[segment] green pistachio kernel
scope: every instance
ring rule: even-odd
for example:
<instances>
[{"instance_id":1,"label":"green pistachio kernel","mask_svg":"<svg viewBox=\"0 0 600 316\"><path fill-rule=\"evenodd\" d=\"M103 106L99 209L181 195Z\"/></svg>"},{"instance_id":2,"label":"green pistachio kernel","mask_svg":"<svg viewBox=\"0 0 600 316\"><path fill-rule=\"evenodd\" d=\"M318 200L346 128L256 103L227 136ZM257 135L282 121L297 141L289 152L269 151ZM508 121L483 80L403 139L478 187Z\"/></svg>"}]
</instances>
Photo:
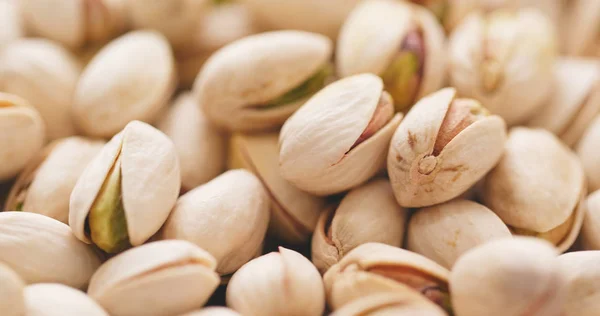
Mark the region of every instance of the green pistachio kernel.
<instances>
[{"instance_id":1,"label":"green pistachio kernel","mask_svg":"<svg viewBox=\"0 0 600 316\"><path fill-rule=\"evenodd\" d=\"M298 86L279 97L273 100L263 107L259 107L262 109L270 109L276 107L282 106L299 100L309 96L317 92L325 86L327 78L332 74L332 68L329 64L324 67L320 69L313 75L305 81Z\"/></svg>"},{"instance_id":2,"label":"green pistachio kernel","mask_svg":"<svg viewBox=\"0 0 600 316\"><path fill-rule=\"evenodd\" d=\"M385 72L382 74L382 78L385 84L387 90L391 95L395 103L396 112L401 112L406 110L413 104L417 90L419 87L420 81L420 77L419 73L420 69L420 63L419 58L416 53L409 51L404 51L399 53L397 57L392 62Z\"/></svg>"}]
</instances>

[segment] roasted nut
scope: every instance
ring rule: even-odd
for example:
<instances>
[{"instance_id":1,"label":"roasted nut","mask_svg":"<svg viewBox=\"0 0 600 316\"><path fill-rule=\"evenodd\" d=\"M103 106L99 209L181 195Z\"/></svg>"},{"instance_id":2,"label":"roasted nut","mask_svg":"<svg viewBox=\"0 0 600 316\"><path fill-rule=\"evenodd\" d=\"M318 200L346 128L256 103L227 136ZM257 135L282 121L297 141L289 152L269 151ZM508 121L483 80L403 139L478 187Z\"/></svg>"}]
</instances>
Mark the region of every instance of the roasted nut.
<instances>
[{"instance_id":1,"label":"roasted nut","mask_svg":"<svg viewBox=\"0 0 600 316\"><path fill-rule=\"evenodd\" d=\"M600 250L600 191L595 191L588 196L586 202L585 215L581 231L581 245L584 250Z\"/></svg>"},{"instance_id":2,"label":"roasted nut","mask_svg":"<svg viewBox=\"0 0 600 316\"><path fill-rule=\"evenodd\" d=\"M568 316L595 316L600 307L598 298L600 294L600 271L598 263L600 260L600 251L579 251L560 255L557 259L559 266L561 266L566 276L567 286L567 293L565 302L563 306L561 315Z\"/></svg>"},{"instance_id":3,"label":"roasted nut","mask_svg":"<svg viewBox=\"0 0 600 316\"><path fill-rule=\"evenodd\" d=\"M600 152L598 149L598 145L600 142L600 115L592 121L579 142L577 146L577 154L583 166L587 180L588 187L590 192L600 189L600 169L597 164L600 160Z\"/></svg>"},{"instance_id":4,"label":"roasted nut","mask_svg":"<svg viewBox=\"0 0 600 316\"><path fill-rule=\"evenodd\" d=\"M561 26L563 32L562 36L563 42L562 50L568 55L579 56L591 56L596 57L600 56L600 2L593 0L571 0L566 3L564 22Z\"/></svg>"},{"instance_id":5,"label":"roasted nut","mask_svg":"<svg viewBox=\"0 0 600 316\"><path fill-rule=\"evenodd\" d=\"M409 287L398 284L397 288L394 292L374 294L359 298L349 303L332 313L331 316L373 316L382 315L411 316L417 315L424 316L447 316L448 314L442 309L430 301L420 293Z\"/></svg>"},{"instance_id":6,"label":"roasted nut","mask_svg":"<svg viewBox=\"0 0 600 316\"><path fill-rule=\"evenodd\" d=\"M207 307L200 310L188 313L180 316L241 316L241 314L240 314L235 311L225 307L217 307L213 306L211 307Z\"/></svg>"},{"instance_id":7,"label":"roasted nut","mask_svg":"<svg viewBox=\"0 0 600 316\"><path fill-rule=\"evenodd\" d=\"M24 291L25 285L21 278L14 271L4 264L0 263L0 310L4 316L20 316L25 315L25 304Z\"/></svg>"},{"instance_id":8,"label":"roasted nut","mask_svg":"<svg viewBox=\"0 0 600 316\"><path fill-rule=\"evenodd\" d=\"M492 115L478 102L472 99L457 98L455 89L446 88L420 100L406 116L395 132L391 142L387 159L387 167L394 193L400 205L407 207L420 207L433 205L450 200L464 193L494 167L501 157L506 139L505 122L498 116Z\"/></svg>"},{"instance_id":9,"label":"roasted nut","mask_svg":"<svg viewBox=\"0 0 600 316\"><path fill-rule=\"evenodd\" d=\"M15 40L24 36L24 31L23 29L21 16L17 0L6 0L4 1L0 1L0 48L2 48L6 45Z\"/></svg>"},{"instance_id":10,"label":"roasted nut","mask_svg":"<svg viewBox=\"0 0 600 316\"><path fill-rule=\"evenodd\" d=\"M90 316L109 316L100 305L84 293L80 291L61 284L44 283L40 284L29 285L25 289L26 315L31 316L79 316L83 315Z\"/></svg>"}]
</instances>

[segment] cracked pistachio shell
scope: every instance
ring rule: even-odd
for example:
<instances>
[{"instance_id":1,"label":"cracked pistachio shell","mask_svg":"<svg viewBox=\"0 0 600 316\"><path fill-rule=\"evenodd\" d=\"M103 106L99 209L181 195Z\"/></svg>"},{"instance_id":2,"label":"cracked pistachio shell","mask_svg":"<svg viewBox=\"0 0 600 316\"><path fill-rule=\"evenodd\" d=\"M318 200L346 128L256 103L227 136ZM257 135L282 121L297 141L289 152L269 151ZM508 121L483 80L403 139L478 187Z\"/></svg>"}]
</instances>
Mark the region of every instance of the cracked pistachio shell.
<instances>
[{"instance_id":1,"label":"cracked pistachio shell","mask_svg":"<svg viewBox=\"0 0 600 316\"><path fill-rule=\"evenodd\" d=\"M22 24L22 20L17 0L5 0L0 2L0 48L15 40L24 36L24 29Z\"/></svg>"},{"instance_id":2,"label":"cracked pistachio shell","mask_svg":"<svg viewBox=\"0 0 600 316\"><path fill-rule=\"evenodd\" d=\"M24 168L29 160L35 156L42 147L45 140L45 127L42 119L38 112L25 100L15 95L0 92L0 136L0 162L0 182L12 178Z\"/></svg>"},{"instance_id":3,"label":"cracked pistachio shell","mask_svg":"<svg viewBox=\"0 0 600 316\"><path fill-rule=\"evenodd\" d=\"M402 119L402 114L393 115L390 95L383 90L383 80L372 74L362 74L345 78L333 83L320 91L286 121L280 133L279 144L280 149L279 162L282 176L299 188L308 192L319 195L328 195L348 190L365 182L384 167L386 154L392 134Z\"/></svg>"},{"instance_id":4,"label":"cracked pistachio shell","mask_svg":"<svg viewBox=\"0 0 600 316\"><path fill-rule=\"evenodd\" d=\"M600 147L597 145L600 144L600 116L597 116L590 124L576 147L577 154L583 166L587 178L587 182L589 189L589 193L600 189L600 168L598 164L600 160Z\"/></svg>"},{"instance_id":5,"label":"cracked pistachio shell","mask_svg":"<svg viewBox=\"0 0 600 316\"><path fill-rule=\"evenodd\" d=\"M112 248L111 244L105 245L105 235L118 232L124 234L122 242L135 246L141 245L160 229L167 218L178 197L181 179L178 160L174 145L168 137L148 124L137 121L133 121L126 126L124 130L111 139L87 166L77 181L70 198L69 224L75 236L86 243L94 243L102 248ZM100 210L108 199L117 204ZM86 229L90 223L89 216L94 216L96 225ZM93 236L100 236L103 241L101 246ZM110 193L117 190L118 202ZM119 175L116 181L112 181L115 175ZM126 224L123 228L116 224ZM105 221L99 217L107 217ZM117 231L124 228L125 232ZM111 252L115 250L103 249Z\"/></svg>"},{"instance_id":6,"label":"cracked pistachio shell","mask_svg":"<svg viewBox=\"0 0 600 316\"><path fill-rule=\"evenodd\" d=\"M51 218L36 213L20 212L0 212L0 258L0 262L7 265L20 275L27 284L47 282L61 283L76 288L85 288L94 272L100 264L100 260L94 251L88 246L75 238L67 225Z\"/></svg>"},{"instance_id":7,"label":"cracked pistachio shell","mask_svg":"<svg viewBox=\"0 0 600 316\"><path fill-rule=\"evenodd\" d=\"M470 249L495 239L512 237L511 233L508 228L497 215L486 207L475 202L457 199L452 201L418 210L412 215L408 225L407 244L407 249L425 256L450 270L457 259L463 254Z\"/></svg>"},{"instance_id":8,"label":"cracked pistachio shell","mask_svg":"<svg viewBox=\"0 0 600 316\"><path fill-rule=\"evenodd\" d=\"M337 208L332 208L321 215L312 239L312 261L322 274L350 251L360 245L369 242L378 242L401 248L408 214L406 210L397 204L388 180L382 178L378 178L350 191L342 200Z\"/></svg>"},{"instance_id":9,"label":"cracked pistachio shell","mask_svg":"<svg viewBox=\"0 0 600 316\"><path fill-rule=\"evenodd\" d=\"M562 49L565 54L575 56L585 56L596 57L600 56L600 2L595 0L574 0L568 2L565 12L564 22L562 25L563 36Z\"/></svg>"},{"instance_id":10,"label":"cracked pistachio shell","mask_svg":"<svg viewBox=\"0 0 600 316\"><path fill-rule=\"evenodd\" d=\"M600 191L595 191L588 196L585 202L586 206L585 214L581 231L581 245L584 250L600 250Z\"/></svg>"},{"instance_id":11,"label":"cracked pistachio shell","mask_svg":"<svg viewBox=\"0 0 600 316\"><path fill-rule=\"evenodd\" d=\"M176 315L190 311L203 306L217 287L219 283L219 277L215 270L217 264L215 258L204 250L189 242L180 240L171 240L153 242L131 249L112 258L103 264L93 276L87 293L113 316L158 315Z\"/></svg>"},{"instance_id":12,"label":"cracked pistachio shell","mask_svg":"<svg viewBox=\"0 0 600 316\"><path fill-rule=\"evenodd\" d=\"M356 299L337 310L332 313L331 316L402 316L412 316L416 315L423 316L447 316L448 314L441 308L425 298L422 294L407 286L399 285L394 292L373 294Z\"/></svg>"},{"instance_id":13,"label":"cracked pistachio shell","mask_svg":"<svg viewBox=\"0 0 600 316\"><path fill-rule=\"evenodd\" d=\"M173 141L178 155L180 165L182 181L182 191L186 192L216 177L225 169L226 149L226 137L209 121L192 96L188 93L184 93L175 99L165 115L158 121L157 127Z\"/></svg>"},{"instance_id":14,"label":"cracked pistachio shell","mask_svg":"<svg viewBox=\"0 0 600 316\"><path fill-rule=\"evenodd\" d=\"M577 156L554 135L544 129L532 129L519 127L512 129L507 140L503 157L498 164L486 177L482 196L484 204L498 215L515 234L535 236L546 239L555 245L562 252L566 251L573 243L580 231L585 211L585 203L582 203L586 193L584 173Z\"/></svg>"},{"instance_id":15,"label":"cracked pistachio shell","mask_svg":"<svg viewBox=\"0 0 600 316\"><path fill-rule=\"evenodd\" d=\"M405 207L424 207L444 202L459 196L471 187L496 165L503 153L503 146L506 140L506 127L503 119L495 115L491 115L475 100L457 98L456 89L445 88L420 100L409 112L396 130L391 142L387 159L387 167L394 193L399 204Z\"/></svg>"},{"instance_id":16,"label":"cracked pistachio shell","mask_svg":"<svg viewBox=\"0 0 600 316\"><path fill-rule=\"evenodd\" d=\"M0 310L4 316L20 316L25 315L25 304L24 291L25 285L20 276L7 266L1 263L0 264Z\"/></svg>"},{"instance_id":17,"label":"cracked pistachio shell","mask_svg":"<svg viewBox=\"0 0 600 316\"><path fill-rule=\"evenodd\" d=\"M233 275L228 286L226 295L227 306L246 316L279 315L292 315L319 316L324 314L325 304L325 296L321 276L309 260L296 252L279 246L279 251L270 253L254 259L243 266Z\"/></svg>"},{"instance_id":18,"label":"cracked pistachio shell","mask_svg":"<svg viewBox=\"0 0 600 316\"><path fill-rule=\"evenodd\" d=\"M567 293L565 302L563 306L561 315L568 316L592 316L597 315L600 305L600 267L597 262L600 262L600 251L580 251L568 253L561 255L557 258L558 263L562 268L566 277L567 287Z\"/></svg>"},{"instance_id":19,"label":"cracked pistachio shell","mask_svg":"<svg viewBox=\"0 0 600 316\"><path fill-rule=\"evenodd\" d=\"M320 214L325 207L325 199L310 194L300 190L281 177L278 161L279 154L278 147L278 134L235 134L231 139L229 155L229 168L244 168L254 173L261 181L268 192L271 202L271 208L269 226L269 232L280 239L293 244L301 244L308 240L315 229Z\"/></svg>"},{"instance_id":20,"label":"cracked pistachio shell","mask_svg":"<svg viewBox=\"0 0 600 316\"><path fill-rule=\"evenodd\" d=\"M528 237L516 237L509 239L501 239L481 245L469 251L457 261L450 276L450 284L452 305L456 315L467 316L516 316L520 315L543 316L558 316L566 294L566 282L559 265L556 261L557 250L548 242Z\"/></svg>"},{"instance_id":21,"label":"cracked pistachio shell","mask_svg":"<svg viewBox=\"0 0 600 316\"><path fill-rule=\"evenodd\" d=\"M277 31L253 35L234 41L214 53L204 65L194 84L193 92L208 117L217 125L232 131L253 131L273 129L277 128L313 94L326 83L328 64L332 51L332 44L329 39L319 34L297 31Z\"/></svg>"},{"instance_id":22,"label":"cracked pistachio shell","mask_svg":"<svg viewBox=\"0 0 600 316\"><path fill-rule=\"evenodd\" d=\"M109 314L96 302L81 291L61 284L44 283L27 286L24 291L26 307L26 316L79 316L83 315L90 316L109 316Z\"/></svg>"},{"instance_id":23,"label":"cracked pistachio shell","mask_svg":"<svg viewBox=\"0 0 600 316\"><path fill-rule=\"evenodd\" d=\"M190 241L206 250L214 256L218 263L217 272L222 275L231 274L262 251L262 245L269 221L269 196L258 178L248 171L242 170L232 170L224 173L211 181L188 192L180 197L162 230L162 239L181 239Z\"/></svg>"},{"instance_id":24,"label":"cracked pistachio shell","mask_svg":"<svg viewBox=\"0 0 600 316\"><path fill-rule=\"evenodd\" d=\"M331 267L324 275L324 282L329 305L335 310L361 297L379 293L391 293L402 291L405 286L409 286L442 307L448 308L448 281L449 271L443 267L423 256L403 249L379 243L367 243L359 246L347 254L336 264Z\"/></svg>"},{"instance_id":25,"label":"cracked pistachio shell","mask_svg":"<svg viewBox=\"0 0 600 316\"><path fill-rule=\"evenodd\" d=\"M68 224L70 195L79 177L88 164L102 149L105 142L74 136L54 141L46 146L35 158L31 159L26 167L19 175L10 192L4 209L8 211L22 211L42 214Z\"/></svg>"},{"instance_id":26,"label":"cracked pistachio shell","mask_svg":"<svg viewBox=\"0 0 600 316\"><path fill-rule=\"evenodd\" d=\"M552 92L554 83L553 68L557 53L556 35L550 20L536 9L521 9L516 11L499 10L486 15L475 13L468 16L453 32L449 42L449 71L451 85L455 87L461 96L479 100L493 113L502 116L508 125L515 125L527 120L536 114Z\"/></svg>"},{"instance_id":27,"label":"cracked pistachio shell","mask_svg":"<svg viewBox=\"0 0 600 316\"><path fill-rule=\"evenodd\" d=\"M85 134L91 136L109 138L117 133L133 120L152 122L166 105L174 90L176 78L174 60L169 44L161 34L153 31L133 31L114 40L104 47L96 54L83 71L75 91L73 111L74 119L78 128Z\"/></svg>"},{"instance_id":28,"label":"cracked pistachio shell","mask_svg":"<svg viewBox=\"0 0 600 316\"><path fill-rule=\"evenodd\" d=\"M181 315L182 316L242 316L239 313L231 309L225 307L217 306L210 306L212 307L207 307L200 310L191 312Z\"/></svg>"}]
</instances>

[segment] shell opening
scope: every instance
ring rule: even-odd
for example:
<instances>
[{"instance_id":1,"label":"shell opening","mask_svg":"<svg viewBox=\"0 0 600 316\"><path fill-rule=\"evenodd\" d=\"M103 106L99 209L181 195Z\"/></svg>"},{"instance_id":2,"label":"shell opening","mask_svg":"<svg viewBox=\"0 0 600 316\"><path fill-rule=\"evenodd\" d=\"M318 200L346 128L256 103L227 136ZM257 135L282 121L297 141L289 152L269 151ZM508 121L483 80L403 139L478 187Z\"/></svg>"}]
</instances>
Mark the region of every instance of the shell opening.
<instances>
[{"instance_id":1,"label":"shell opening","mask_svg":"<svg viewBox=\"0 0 600 316\"><path fill-rule=\"evenodd\" d=\"M575 219L576 215L574 211L565 221L558 226L546 232L537 232L532 230L510 226L509 228L513 234L521 235L526 236L531 236L543 239L555 245L559 245L568 236L572 229Z\"/></svg>"},{"instance_id":2,"label":"shell opening","mask_svg":"<svg viewBox=\"0 0 600 316\"><path fill-rule=\"evenodd\" d=\"M504 79L504 66L511 57L512 53L515 51L517 42L516 37L519 31L515 29L514 14L512 11L497 11L489 16L486 20L484 26L484 35L482 43L483 47L483 58L480 70L481 80L484 91L490 93L496 90L502 83Z\"/></svg>"},{"instance_id":3,"label":"shell opening","mask_svg":"<svg viewBox=\"0 0 600 316\"><path fill-rule=\"evenodd\" d=\"M453 100L450 105L440 128L434 145L433 156L438 156L449 142L469 126L475 122L489 115L489 112L477 101L473 99L462 99L458 98Z\"/></svg>"},{"instance_id":4,"label":"shell opening","mask_svg":"<svg viewBox=\"0 0 600 316\"><path fill-rule=\"evenodd\" d=\"M389 93L383 91L377 105L373 115L367 126L359 137L349 150L351 150L374 135L386 125L392 119L394 115L394 111L393 100Z\"/></svg>"}]
</instances>

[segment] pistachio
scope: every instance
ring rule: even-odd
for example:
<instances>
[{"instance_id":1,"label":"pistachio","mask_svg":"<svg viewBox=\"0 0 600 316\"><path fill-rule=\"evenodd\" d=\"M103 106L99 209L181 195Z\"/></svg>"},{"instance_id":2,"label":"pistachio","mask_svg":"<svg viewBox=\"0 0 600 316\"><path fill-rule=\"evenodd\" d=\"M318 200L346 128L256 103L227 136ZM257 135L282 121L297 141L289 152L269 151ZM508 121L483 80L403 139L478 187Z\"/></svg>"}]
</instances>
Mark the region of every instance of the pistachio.
<instances>
[{"instance_id":1,"label":"pistachio","mask_svg":"<svg viewBox=\"0 0 600 316\"><path fill-rule=\"evenodd\" d=\"M444 27L449 34L469 13L470 13L478 9L481 5L481 0L461 0L457 1L455 0L451 1L447 0L409 0L412 2L424 6L430 10Z\"/></svg>"},{"instance_id":2,"label":"pistachio","mask_svg":"<svg viewBox=\"0 0 600 316\"><path fill-rule=\"evenodd\" d=\"M592 0L572 0L567 2L564 15L564 21L562 25L563 36L562 49L567 55L576 56L587 56L596 57L600 56L600 2Z\"/></svg>"},{"instance_id":3,"label":"pistachio","mask_svg":"<svg viewBox=\"0 0 600 316\"><path fill-rule=\"evenodd\" d=\"M386 179L378 178L350 191L341 201L337 209L333 208L321 214L317 227L312 239L312 261L322 274L350 251L360 245L369 242L377 242L398 247L402 247L408 212L398 205L395 200L390 184Z\"/></svg>"},{"instance_id":4,"label":"pistachio","mask_svg":"<svg viewBox=\"0 0 600 316\"><path fill-rule=\"evenodd\" d=\"M14 271L4 264L0 263L0 282L1 286L0 291L0 309L5 316L20 316L25 314L25 304L24 291L25 285L21 278Z\"/></svg>"},{"instance_id":5,"label":"pistachio","mask_svg":"<svg viewBox=\"0 0 600 316\"><path fill-rule=\"evenodd\" d=\"M321 278L317 270L307 258L294 251L279 247L279 252L274 252L264 255L245 264L233 275L227 289L227 305L242 314L250 316L267 315L295 315L318 316L323 315L325 307L325 295Z\"/></svg>"},{"instance_id":6,"label":"pistachio","mask_svg":"<svg viewBox=\"0 0 600 316\"><path fill-rule=\"evenodd\" d=\"M472 99L457 98L455 89L445 88L420 100L407 115L396 130L391 142L387 159L387 167L394 193L400 205L407 207L419 207L428 206L448 201L464 193L494 167L501 157L506 138L505 123L499 116L490 115L480 103Z\"/></svg>"},{"instance_id":7,"label":"pistachio","mask_svg":"<svg viewBox=\"0 0 600 316\"><path fill-rule=\"evenodd\" d=\"M4 1L0 1L0 48L2 48L11 42L15 40L24 36L24 31L21 18L20 9L16 0L6 0Z\"/></svg>"},{"instance_id":8,"label":"pistachio","mask_svg":"<svg viewBox=\"0 0 600 316\"><path fill-rule=\"evenodd\" d=\"M31 316L77 316L84 315L89 316L108 316L108 313L93 300L84 293L80 291L61 284L44 283L27 286L24 291L26 306L26 315Z\"/></svg>"},{"instance_id":9,"label":"pistachio","mask_svg":"<svg viewBox=\"0 0 600 316\"><path fill-rule=\"evenodd\" d=\"M241 314L240 314L235 311L225 307L217 307L213 306L211 307L207 307L200 310L188 313L180 316L241 316Z\"/></svg>"},{"instance_id":10,"label":"pistachio","mask_svg":"<svg viewBox=\"0 0 600 316\"><path fill-rule=\"evenodd\" d=\"M452 295L452 305L457 315L472 316L478 315L500 316L515 316L519 315L546 316L561 315L560 310L565 298L567 288L565 279L556 260L557 250L548 242L528 237L515 237L515 238L495 240L472 249L456 261L450 277L450 287Z\"/></svg>"},{"instance_id":11,"label":"pistachio","mask_svg":"<svg viewBox=\"0 0 600 316\"><path fill-rule=\"evenodd\" d=\"M77 238L87 243L93 243L107 253L119 252L131 246L137 246L142 244L158 231L167 218L178 197L181 179L176 151L172 142L161 132L149 125L138 121L133 121L126 126L124 130L111 139L86 167L73 189L70 200L69 224Z\"/></svg>"},{"instance_id":12,"label":"pistachio","mask_svg":"<svg viewBox=\"0 0 600 316\"><path fill-rule=\"evenodd\" d=\"M600 295L600 287L598 286L600 279L600 270L597 263L600 259L600 251L580 251L560 255L557 259L559 266L561 266L566 276L567 288L567 293L565 302L563 306L561 315L570 316L591 316L595 315L600 307L598 303L598 295Z\"/></svg>"},{"instance_id":13,"label":"pistachio","mask_svg":"<svg viewBox=\"0 0 600 316\"><path fill-rule=\"evenodd\" d=\"M103 264L93 276L87 293L113 316L142 315L175 315L187 312L202 307L219 284L219 277L214 271L216 267L216 260L207 252L191 243L179 240L153 242L129 250L112 258Z\"/></svg>"},{"instance_id":14,"label":"pistachio","mask_svg":"<svg viewBox=\"0 0 600 316\"><path fill-rule=\"evenodd\" d=\"M342 27L337 45L336 60L339 74L343 77L368 72L380 75L385 83L385 88L391 95L395 104L396 111L406 111L420 98L442 87L445 76L445 60L443 52L444 40L443 30L432 14L425 9L408 3L389 0L369 0L361 3L354 9Z\"/></svg>"},{"instance_id":15,"label":"pistachio","mask_svg":"<svg viewBox=\"0 0 600 316\"><path fill-rule=\"evenodd\" d=\"M581 245L584 250L600 250L600 191L595 191L587 197L585 202L586 206L585 214L581 231Z\"/></svg>"},{"instance_id":16,"label":"pistachio","mask_svg":"<svg viewBox=\"0 0 600 316\"><path fill-rule=\"evenodd\" d=\"M600 151L598 151L598 142L600 139L600 115L592 121L579 142L576 147L577 154L583 166L587 180L588 187L590 192L600 189L600 168L598 168L598 162L600 159Z\"/></svg>"},{"instance_id":17,"label":"pistachio","mask_svg":"<svg viewBox=\"0 0 600 316\"><path fill-rule=\"evenodd\" d=\"M368 316L385 315L408 316L416 315L425 316L444 316L448 315L444 310L430 301L418 292L408 286L404 286L399 284L396 291L388 293L382 293L374 294L359 298L349 303L331 314L331 316Z\"/></svg>"}]
</instances>

